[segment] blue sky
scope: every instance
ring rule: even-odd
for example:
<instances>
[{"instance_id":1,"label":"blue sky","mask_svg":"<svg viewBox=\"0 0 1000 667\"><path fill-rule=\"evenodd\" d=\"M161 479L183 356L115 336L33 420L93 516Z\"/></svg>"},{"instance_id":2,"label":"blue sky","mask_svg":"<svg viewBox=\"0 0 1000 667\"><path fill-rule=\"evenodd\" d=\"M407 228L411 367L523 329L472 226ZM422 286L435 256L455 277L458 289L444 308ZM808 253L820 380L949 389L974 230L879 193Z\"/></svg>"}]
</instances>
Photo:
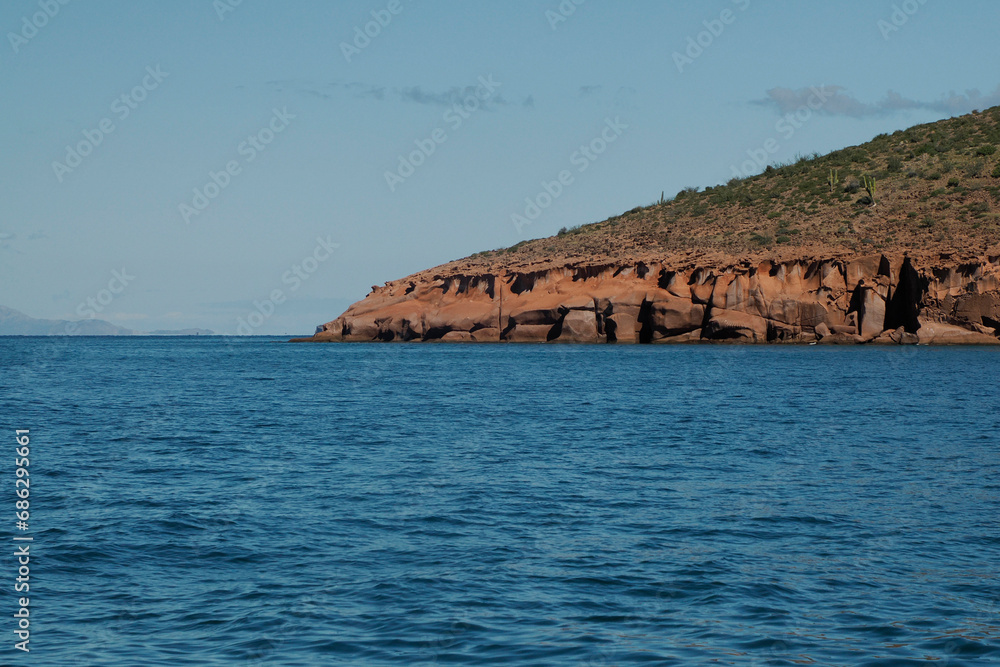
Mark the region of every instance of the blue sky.
<instances>
[{"instance_id":1,"label":"blue sky","mask_svg":"<svg viewBox=\"0 0 1000 667\"><path fill-rule=\"evenodd\" d=\"M334 317L377 284L460 257L613 215L689 186L714 184L755 168L754 155L774 162L866 141L874 135L1000 103L999 3L966 1L797 3L732 0L693 2L374 0L333 2L258 0L69 0L10 0L0 5L0 203L0 303L37 317L77 319L82 312L141 330L201 326L223 333L301 334ZM526 199L547 205L532 211Z\"/></svg>"}]
</instances>

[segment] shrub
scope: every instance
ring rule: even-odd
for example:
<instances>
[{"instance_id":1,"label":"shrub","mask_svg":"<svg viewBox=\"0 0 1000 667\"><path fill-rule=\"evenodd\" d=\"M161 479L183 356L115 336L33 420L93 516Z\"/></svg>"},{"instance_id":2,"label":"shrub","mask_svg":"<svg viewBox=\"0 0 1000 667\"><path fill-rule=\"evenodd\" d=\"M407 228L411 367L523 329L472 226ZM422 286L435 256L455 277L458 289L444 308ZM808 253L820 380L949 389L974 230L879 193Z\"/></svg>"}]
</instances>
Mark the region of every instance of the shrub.
<instances>
[{"instance_id":1,"label":"shrub","mask_svg":"<svg viewBox=\"0 0 1000 667\"><path fill-rule=\"evenodd\" d=\"M989 205L984 202L975 202L970 204L966 207L969 212L973 214L977 217L981 217L989 211Z\"/></svg>"},{"instance_id":2,"label":"shrub","mask_svg":"<svg viewBox=\"0 0 1000 667\"><path fill-rule=\"evenodd\" d=\"M921 222L919 226L922 228L928 229L933 227L935 223L934 219L930 216L926 216Z\"/></svg>"},{"instance_id":3,"label":"shrub","mask_svg":"<svg viewBox=\"0 0 1000 667\"><path fill-rule=\"evenodd\" d=\"M942 178L942 174L939 172L933 172L928 174L924 177L928 180L938 180Z\"/></svg>"},{"instance_id":4,"label":"shrub","mask_svg":"<svg viewBox=\"0 0 1000 667\"><path fill-rule=\"evenodd\" d=\"M566 227L561 227L558 231L556 235L560 237L566 235L568 231Z\"/></svg>"},{"instance_id":5,"label":"shrub","mask_svg":"<svg viewBox=\"0 0 1000 667\"><path fill-rule=\"evenodd\" d=\"M914 218L918 217L918 214L914 211L910 211L907 215L908 218Z\"/></svg>"},{"instance_id":6,"label":"shrub","mask_svg":"<svg viewBox=\"0 0 1000 667\"><path fill-rule=\"evenodd\" d=\"M976 149L976 155L981 156L990 156L994 154L996 150L996 146L992 144L986 144Z\"/></svg>"},{"instance_id":7,"label":"shrub","mask_svg":"<svg viewBox=\"0 0 1000 667\"><path fill-rule=\"evenodd\" d=\"M997 164L994 168L991 173L991 176L995 178L1000 178L1000 164Z\"/></svg>"},{"instance_id":8,"label":"shrub","mask_svg":"<svg viewBox=\"0 0 1000 667\"><path fill-rule=\"evenodd\" d=\"M890 172L900 172L902 169L902 160L897 157L891 157L888 161L887 170Z\"/></svg>"},{"instance_id":9,"label":"shrub","mask_svg":"<svg viewBox=\"0 0 1000 667\"><path fill-rule=\"evenodd\" d=\"M853 162L861 162L869 160L869 155L865 149L859 147L851 150L849 156L850 160Z\"/></svg>"},{"instance_id":10,"label":"shrub","mask_svg":"<svg viewBox=\"0 0 1000 667\"><path fill-rule=\"evenodd\" d=\"M956 178L950 178L947 183L947 187L951 188L958 187L960 184L960 180Z\"/></svg>"},{"instance_id":11,"label":"shrub","mask_svg":"<svg viewBox=\"0 0 1000 667\"><path fill-rule=\"evenodd\" d=\"M968 177L973 178L980 176L982 172L985 165L980 159L969 164L965 168L965 173Z\"/></svg>"},{"instance_id":12,"label":"shrub","mask_svg":"<svg viewBox=\"0 0 1000 667\"><path fill-rule=\"evenodd\" d=\"M780 244L787 243L789 243L791 240L790 236L784 235L780 235L776 237L776 242Z\"/></svg>"}]
</instances>

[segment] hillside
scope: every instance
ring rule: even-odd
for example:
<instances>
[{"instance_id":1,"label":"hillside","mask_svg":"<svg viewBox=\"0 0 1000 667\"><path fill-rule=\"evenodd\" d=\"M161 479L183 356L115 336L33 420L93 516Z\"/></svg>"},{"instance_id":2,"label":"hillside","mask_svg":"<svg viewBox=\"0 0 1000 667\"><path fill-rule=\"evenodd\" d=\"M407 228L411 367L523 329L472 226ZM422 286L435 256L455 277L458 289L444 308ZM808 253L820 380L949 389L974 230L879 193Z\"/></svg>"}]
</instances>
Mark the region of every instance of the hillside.
<instances>
[{"instance_id":1,"label":"hillside","mask_svg":"<svg viewBox=\"0 0 1000 667\"><path fill-rule=\"evenodd\" d=\"M917 334L918 318L976 333L964 342L996 341L993 323L1000 319L1000 297L975 316L956 315L954 301L967 291L994 299L1000 251L1000 107L880 136L865 144L768 168L759 175L700 190L689 187L671 198L604 220L498 250L486 251L387 284L322 328L314 340L552 340L653 342L659 340L819 340L829 331L851 343L889 337L882 325L897 323L884 315L905 276L915 294L907 333ZM647 319L654 303L687 302L668 306L668 310L686 309L687 314L658 328ZM874 290L883 305L869 304L868 326L863 333L859 286ZM795 284L765 285L763 273L798 275ZM773 299L813 306L775 313ZM563 326L570 311L580 330L567 337ZM716 290L736 282L744 292L727 297ZM614 302L626 298L617 311L637 310L616 320ZM822 272L838 273L838 278L811 281ZM650 328L663 330L659 338L648 333Z\"/></svg>"},{"instance_id":2,"label":"hillside","mask_svg":"<svg viewBox=\"0 0 1000 667\"><path fill-rule=\"evenodd\" d=\"M96 319L87 319L76 321L40 319L31 317L17 310L0 306L0 336L130 336L153 335L213 335L212 331L204 329L164 330L147 333L118 326L104 320Z\"/></svg>"},{"instance_id":3,"label":"hillside","mask_svg":"<svg viewBox=\"0 0 1000 667\"><path fill-rule=\"evenodd\" d=\"M133 331L113 324L104 320L95 319L76 322L65 320L53 320L33 318L19 311L0 306L0 335L9 336L87 335L111 336L134 335Z\"/></svg>"},{"instance_id":4,"label":"hillside","mask_svg":"<svg viewBox=\"0 0 1000 667\"><path fill-rule=\"evenodd\" d=\"M525 241L510 248L484 252L451 264L458 266L480 266L494 269L545 261L615 260L689 252L753 256L788 255L789 250L842 254L917 250L927 252L984 249L1000 244L1000 112L1000 108L910 128L823 156L813 155L783 166L768 167L763 174L704 189L687 188L668 201L634 209L604 221L577 227L554 237ZM875 206L864 187L864 178L875 179Z\"/></svg>"}]
</instances>

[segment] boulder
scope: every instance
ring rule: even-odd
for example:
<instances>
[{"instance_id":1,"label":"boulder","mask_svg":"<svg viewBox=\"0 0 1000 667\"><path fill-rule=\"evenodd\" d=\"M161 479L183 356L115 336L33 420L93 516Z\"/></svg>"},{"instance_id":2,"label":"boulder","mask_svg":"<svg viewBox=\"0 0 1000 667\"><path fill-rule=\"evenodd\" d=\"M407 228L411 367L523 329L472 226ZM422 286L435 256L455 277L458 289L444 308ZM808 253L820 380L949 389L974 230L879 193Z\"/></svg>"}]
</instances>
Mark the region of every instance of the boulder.
<instances>
[{"instance_id":1,"label":"boulder","mask_svg":"<svg viewBox=\"0 0 1000 667\"><path fill-rule=\"evenodd\" d=\"M751 342L765 342L767 338L768 325L767 320L761 317L737 311L720 310L714 311L702 334L705 338L716 340L730 339Z\"/></svg>"},{"instance_id":2,"label":"boulder","mask_svg":"<svg viewBox=\"0 0 1000 667\"><path fill-rule=\"evenodd\" d=\"M495 328L484 328L472 331L470 335L477 342L498 342L500 337L500 329L493 327Z\"/></svg>"},{"instance_id":3,"label":"boulder","mask_svg":"<svg viewBox=\"0 0 1000 667\"><path fill-rule=\"evenodd\" d=\"M920 317L920 327L917 332L918 339L920 344L950 345L993 345L1000 344L1000 339L954 325L938 322L932 322Z\"/></svg>"},{"instance_id":4,"label":"boulder","mask_svg":"<svg viewBox=\"0 0 1000 667\"><path fill-rule=\"evenodd\" d=\"M562 320L560 333L556 340L560 342L569 342L592 343L602 340L598 333L596 316L593 311L575 310L570 310Z\"/></svg>"},{"instance_id":5,"label":"boulder","mask_svg":"<svg viewBox=\"0 0 1000 667\"><path fill-rule=\"evenodd\" d=\"M879 292L877 287L860 285L857 289L861 292L858 301L858 315L860 322L860 335L866 339L873 339L881 334L884 328L886 309L885 299Z\"/></svg>"},{"instance_id":6,"label":"boulder","mask_svg":"<svg viewBox=\"0 0 1000 667\"><path fill-rule=\"evenodd\" d=\"M830 328L831 332L835 334L856 335L857 333L857 327L852 324L847 325L831 325Z\"/></svg>"},{"instance_id":7,"label":"boulder","mask_svg":"<svg viewBox=\"0 0 1000 667\"><path fill-rule=\"evenodd\" d=\"M842 333L834 333L819 340L819 344L830 345L850 345L863 343L864 339L859 335Z\"/></svg>"},{"instance_id":8,"label":"boulder","mask_svg":"<svg viewBox=\"0 0 1000 667\"><path fill-rule=\"evenodd\" d=\"M350 318L346 319L342 338L346 341L372 341L377 339L379 334L379 326L375 321L374 316L369 315L360 317Z\"/></svg>"},{"instance_id":9,"label":"boulder","mask_svg":"<svg viewBox=\"0 0 1000 667\"><path fill-rule=\"evenodd\" d=\"M621 343L637 343L640 326L638 322L641 306L636 305L609 303L604 315L604 329L606 337L610 341Z\"/></svg>"},{"instance_id":10,"label":"boulder","mask_svg":"<svg viewBox=\"0 0 1000 667\"><path fill-rule=\"evenodd\" d=\"M503 340L511 342L542 343L547 342L552 326L546 325L524 325L518 324L508 331Z\"/></svg>"},{"instance_id":11,"label":"boulder","mask_svg":"<svg viewBox=\"0 0 1000 667\"><path fill-rule=\"evenodd\" d=\"M648 314L652 341L679 335L695 330L700 330L704 319L705 307L698 304L694 304L687 300L677 298L666 301L655 301L650 304Z\"/></svg>"}]
</instances>

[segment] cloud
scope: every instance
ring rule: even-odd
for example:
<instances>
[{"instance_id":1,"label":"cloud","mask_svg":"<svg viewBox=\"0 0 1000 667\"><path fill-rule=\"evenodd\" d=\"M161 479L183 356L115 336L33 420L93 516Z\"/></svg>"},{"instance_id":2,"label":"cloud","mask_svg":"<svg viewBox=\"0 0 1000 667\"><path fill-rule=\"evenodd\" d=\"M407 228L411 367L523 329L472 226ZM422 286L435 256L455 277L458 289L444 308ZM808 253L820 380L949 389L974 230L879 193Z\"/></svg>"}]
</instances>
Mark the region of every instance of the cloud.
<instances>
[{"instance_id":1,"label":"cloud","mask_svg":"<svg viewBox=\"0 0 1000 667\"><path fill-rule=\"evenodd\" d=\"M599 85L587 85L579 87L579 96L584 97L592 95L598 93L602 90L603 86Z\"/></svg>"},{"instance_id":2,"label":"cloud","mask_svg":"<svg viewBox=\"0 0 1000 667\"><path fill-rule=\"evenodd\" d=\"M450 107L476 95L479 85L455 86L440 91L420 86L398 87L389 87L359 82L340 82L318 83L301 80L276 80L266 82L267 86L278 92L291 91L327 100L332 99L336 96L347 94L359 99L413 103L427 106ZM486 102L477 97L484 108L506 106L510 103L500 93L493 93Z\"/></svg>"},{"instance_id":3,"label":"cloud","mask_svg":"<svg viewBox=\"0 0 1000 667\"><path fill-rule=\"evenodd\" d=\"M767 91L767 97L751 102L758 105L772 108L783 115L794 112L805 106L812 108L819 113L834 116L845 116L858 118L887 115L908 110L922 110L953 115L961 115L975 110L1000 105L1000 86L990 94L984 95L977 89L972 89L963 94L952 92L936 101L923 101L910 99L890 90L883 99L875 103L863 102L844 92L846 88L839 86L819 86L807 88L793 89L777 87Z\"/></svg>"}]
</instances>

